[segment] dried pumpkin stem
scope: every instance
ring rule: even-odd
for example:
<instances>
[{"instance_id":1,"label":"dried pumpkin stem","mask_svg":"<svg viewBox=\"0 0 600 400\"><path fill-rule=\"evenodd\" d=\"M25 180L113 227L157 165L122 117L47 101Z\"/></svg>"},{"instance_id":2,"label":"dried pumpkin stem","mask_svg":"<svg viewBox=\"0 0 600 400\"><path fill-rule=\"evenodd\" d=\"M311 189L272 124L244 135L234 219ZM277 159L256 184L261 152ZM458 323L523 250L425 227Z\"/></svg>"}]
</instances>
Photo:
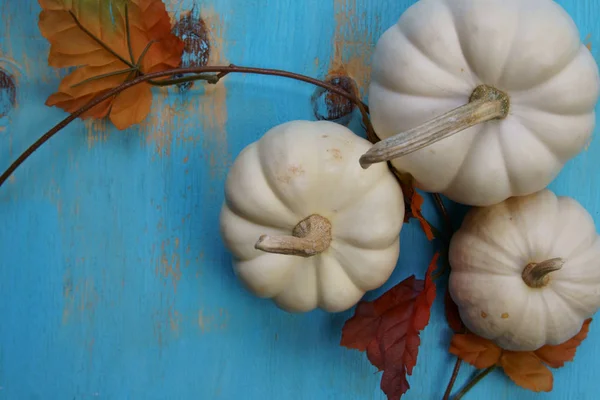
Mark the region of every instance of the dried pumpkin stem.
<instances>
[{"instance_id":1,"label":"dried pumpkin stem","mask_svg":"<svg viewBox=\"0 0 600 400\"><path fill-rule=\"evenodd\" d=\"M529 263L524 269L522 273L522 279L530 288L541 288L547 285L550 279L550 273L561 269L565 261L561 258L554 258L538 263Z\"/></svg>"},{"instance_id":2,"label":"dried pumpkin stem","mask_svg":"<svg viewBox=\"0 0 600 400\"><path fill-rule=\"evenodd\" d=\"M508 114L510 106L509 97L503 92L493 87L485 85L480 85L473 92L470 98L470 102L446 113L410 130L400 133L379 142L369 149L360 159L361 166L366 169L373 164L388 161L406 155L430 145L475 125L495 119L505 118Z\"/></svg>"},{"instance_id":3,"label":"dried pumpkin stem","mask_svg":"<svg viewBox=\"0 0 600 400\"><path fill-rule=\"evenodd\" d=\"M308 217L297 224L294 228L291 236L271 236L265 235L261 236L255 246L256 249L271 253L309 257L322 253L329 248L332 239L331 232L331 223L325 218L316 214Z\"/></svg>"}]
</instances>

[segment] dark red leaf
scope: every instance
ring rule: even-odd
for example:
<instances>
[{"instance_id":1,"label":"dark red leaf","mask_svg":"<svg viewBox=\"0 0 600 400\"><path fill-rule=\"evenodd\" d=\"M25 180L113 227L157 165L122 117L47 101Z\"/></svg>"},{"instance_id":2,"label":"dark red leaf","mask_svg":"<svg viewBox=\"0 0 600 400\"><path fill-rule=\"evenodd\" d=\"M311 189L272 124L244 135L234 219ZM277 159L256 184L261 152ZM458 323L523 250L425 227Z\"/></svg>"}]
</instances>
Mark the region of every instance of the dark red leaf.
<instances>
[{"instance_id":1,"label":"dark red leaf","mask_svg":"<svg viewBox=\"0 0 600 400\"><path fill-rule=\"evenodd\" d=\"M428 269L424 280L420 280L412 276L397 285L372 302L362 302L357 306L354 316L347 321L343 328L341 345L350 348L367 352L368 359L374 366L383 371L381 382L381 389L387 396L389 400L399 400L410 387L406 376L411 375L416 364L420 342L419 334L429 323L431 307L436 297L436 288L431 276L436 267L439 254L435 254Z\"/></svg>"},{"instance_id":2,"label":"dark red leaf","mask_svg":"<svg viewBox=\"0 0 600 400\"><path fill-rule=\"evenodd\" d=\"M458 307L450 295L447 289L445 296L445 313L448 324L452 330L456 333L461 333L465 331L465 327L460 317Z\"/></svg>"}]
</instances>

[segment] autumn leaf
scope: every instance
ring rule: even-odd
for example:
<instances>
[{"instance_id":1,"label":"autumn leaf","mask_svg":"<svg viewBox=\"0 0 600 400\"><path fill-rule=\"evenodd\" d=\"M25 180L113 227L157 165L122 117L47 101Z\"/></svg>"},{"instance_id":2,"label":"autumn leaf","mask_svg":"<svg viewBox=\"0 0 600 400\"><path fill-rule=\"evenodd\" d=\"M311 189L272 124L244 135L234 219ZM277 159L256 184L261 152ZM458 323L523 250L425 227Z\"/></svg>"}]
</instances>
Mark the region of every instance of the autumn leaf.
<instances>
[{"instance_id":1,"label":"autumn leaf","mask_svg":"<svg viewBox=\"0 0 600 400\"><path fill-rule=\"evenodd\" d=\"M162 0L38 0L42 10L39 16L38 26L42 34L50 43L48 65L59 68L78 67L62 80L57 91L47 99L46 105L55 106L72 113L90 101L125 82L144 74L175 68L180 65L184 44L179 38L171 33L170 19ZM152 102L151 84L143 83L126 90L84 113L81 118L103 118L107 116L118 129L124 129L143 120L150 111Z\"/></svg>"},{"instance_id":2,"label":"autumn leaf","mask_svg":"<svg viewBox=\"0 0 600 400\"><path fill-rule=\"evenodd\" d=\"M377 299L371 302L362 301L357 306L354 316L347 321L342 330L341 346L367 352L368 359L378 370L383 371L381 382L381 389L387 396L389 400L398 400L410 387L406 375L412 375L413 369L417 362L418 350L420 343L420 332L428 325L430 317L430 310L436 296L436 288L431 276L432 272L435 268L439 256L436 252L428 268L424 281L411 276L389 290Z\"/></svg>"},{"instance_id":3,"label":"autumn leaf","mask_svg":"<svg viewBox=\"0 0 600 400\"><path fill-rule=\"evenodd\" d=\"M424 231L429 241L434 240L435 236L430 225L424 217L423 217L421 209L425 199L418 193L414 186L414 181L412 177L403 174L394 169L392 169L401 187L405 201L405 213L404 222L408 223L411 218L416 218L419 222L423 231Z\"/></svg>"},{"instance_id":4,"label":"autumn leaf","mask_svg":"<svg viewBox=\"0 0 600 400\"><path fill-rule=\"evenodd\" d=\"M547 367L560 368L567 362L573 360L577 348L586 338L589 331L589 326L592 320L588 319L584 323L579 333L569 340L559 345L553 346L546 345L535 351L519 352L503 350L491 341L471 333L463 334L455 334L452 339L449 352L479 369L489 368L495 365L502 367L506 375L518 385L526 389L537 392L544 391L551 391L553 386L553 378L551 370Z\"/></svg>"},{"instance_id":5,"label":"autumn leaf","mask_svg":"<svg viewBox=\"0 0 600 400\"><path fill-rule=\"evenodd\" d=\"M544 363L553 368L561 368L566 362L573 361L577 348L587 336L592 319L591 318L585 321L579 333L571 339L559 345L554 346L548 345L544 346L536 351L535 353Z\"/></svg>"},{"instance_id":6,"label":"autumn leaf","mask_svg":"<svg viewBox=\"0 0 600 400\"><path fill-rule=\"evenodd\" d=\"M458 307L450 295L449 291L447 289L446 292L444 302L446 319L451 329L456 333L460 333L464 331L465 327L460 317Z\"/></svg>"},{"instance_id":7,"label":"autumn leaf","mask_svg":"<svg viewBox=\"0 0 600 400\"><path fill-rule=\"evenodd\" d=\"M504 351L500 359L500 365L503 369L506 375L516 384L526 389L536 392L548 392L552 390L553 386L553 376L551 372L533 352L516 352Z\"/></svg>"},{"instance_id":8,"label":"autumn leaf","mask_svg":"<svg viewBox=\"0 0 600 400\"><path fill-rule=\"evenodd\" d=\"M502 354L502 350L495 344L489 340L470 333L465 334L455 334L451 340L450 353L455 355L463 360L479 369L482 369L490 367L498 363Z\"/></svg>"}]
</instances>

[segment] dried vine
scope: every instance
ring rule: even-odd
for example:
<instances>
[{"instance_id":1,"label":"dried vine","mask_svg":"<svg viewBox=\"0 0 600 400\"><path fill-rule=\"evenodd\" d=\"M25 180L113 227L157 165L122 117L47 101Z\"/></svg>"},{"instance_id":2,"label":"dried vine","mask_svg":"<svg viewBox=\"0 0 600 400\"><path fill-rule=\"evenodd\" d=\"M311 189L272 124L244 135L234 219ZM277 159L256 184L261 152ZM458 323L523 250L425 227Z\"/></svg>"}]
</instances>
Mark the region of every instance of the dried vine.
<instances>
[{"instance_id":1,"label":"dried vine","mask_svg":"<svg viewBox=\"0 0 600 400\"><path fill-rule=\"evenodd\" d=\"M171 69L153 73L145 74L122 84L93 99L64 119L43 135L19 156L0 177L0 187L4 184L20 165L30 157L35 151L79 116L105 101L132 87L145 82L152 82L157 79L177 75L196 74L191 76L175 79L167 82L163 81L159 82L161 86L168 84L172 84L197 80L204 80L214 85L227 74L234 73L243 73L284 77L308 83L321 87L346 98L355 104L361 113L363 122L366 128L367 136L371 141L378 140L368 115L368 106L354 95L330 83L303 75L282 70L248 67L242 67L234 65L227 66L210 66L192 67Z\"/></svg>"}]
</instances>

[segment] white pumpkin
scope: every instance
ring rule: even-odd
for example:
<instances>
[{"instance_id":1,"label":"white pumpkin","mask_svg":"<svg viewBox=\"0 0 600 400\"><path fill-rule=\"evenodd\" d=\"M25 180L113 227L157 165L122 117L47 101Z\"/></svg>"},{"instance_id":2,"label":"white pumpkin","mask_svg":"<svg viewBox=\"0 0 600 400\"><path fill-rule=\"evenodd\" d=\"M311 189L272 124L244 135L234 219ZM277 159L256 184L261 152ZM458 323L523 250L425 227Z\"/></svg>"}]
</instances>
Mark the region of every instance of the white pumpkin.
<instances>
[{"instance_id":1,"label":"white pumpkin","mask_svg":"<svg viewBox=\"0 0 600 400\"><path fill-rule=\"evenodd\" d=\"M417 187L430 192L439 192L459 203L481 206L497 203L509 197L530 194L546 187L557 175L567 160L577 155L588 142L595 123L594 109L600 91L598 67L588 49L581 43L578 29L568 14L552 0L420 0L406 10L397 23L385 32L376 44L369 90L369 104L375 132L383 139L362 157L361 163L365 168L374 163L390 160L397 169L414 177Z\"/></svg>"},{"instance_id":2,"label":"white pumpkin","mask_svg":"<svg viewBox=\"0 0 600 400\"><path fill-rule=\"evenodd\" d=\"M514 197L490 207L471 208L461 227L451 239L449 254L451 269L449 281L449 292L459 309L460 315L467 328L477 335L491 340L504 349L518 351L531 351L547 344L556 345L564 342L578 333L584 321L595 313L600 306L600 240L591 216L574 198L558 197L551 191L546 189L528 196Z\"/></svg>"},{"instance_id":3,"label":"white pumpkin","mask_svg":"<svg viewBox=\"0 0 600 400\"><path fill-rule=\"evenodd\" d=\"M221 231L225 245L234 254L234 268L237 275L251 292L262 298L272 298L279 307L290 312L306 312L318 307L330 312L342 311L354 306L367 291L380 287L391 275L399 257L399 237L404 217L404 201L402 192L394 176L384 163L375 169L366 171L359 167L359 156L370 147L370 143L345 127L332 122L292 121L271 129L261 139L245 148L236 159L226 179L225 201L221 215Z\"/></svg>"}]
</instances>

